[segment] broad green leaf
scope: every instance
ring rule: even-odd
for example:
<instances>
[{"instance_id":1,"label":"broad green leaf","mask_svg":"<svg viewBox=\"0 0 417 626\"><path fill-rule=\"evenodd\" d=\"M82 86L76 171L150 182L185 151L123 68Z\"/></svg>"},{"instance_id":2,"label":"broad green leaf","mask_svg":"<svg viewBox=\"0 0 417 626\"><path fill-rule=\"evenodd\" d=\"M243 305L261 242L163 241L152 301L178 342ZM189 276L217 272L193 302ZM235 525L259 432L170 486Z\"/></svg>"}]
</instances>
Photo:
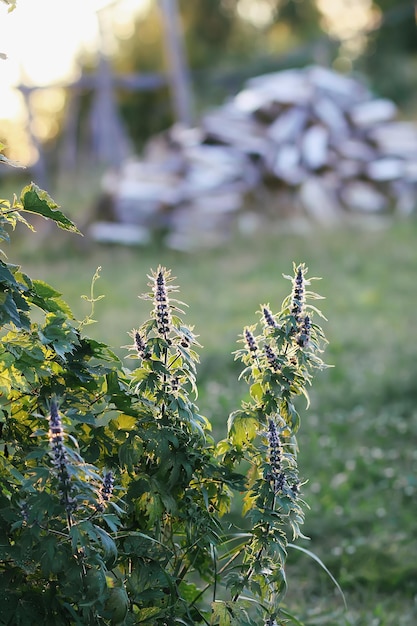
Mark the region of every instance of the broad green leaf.
<instances>
[{"instance_id":1,"label":"broad green leaf","mask_svg":"<svg viewBox=\"0 0 417 626\"><path fill-rule=\"evenodd\" d=\"M33 286L37 294L42 298L48 299L60 297L62 294L58 291L45 282L41 280L33 280Z\"/></svg>"},{"instance_id":2,"label":"broad green leaf","mask_svg":"<svg viewBox=\"0 0 417 626\"><path fill-rule=\"evenodd\" d=\"M136 419L135 417L123 414L120 414L117 418L117 425L119 429L124 430L131 430L135 427L136 423Z\"/></svg>"},{"instance_id":3,"label":"broad green leaf","mask_svg":"<svg viewBox=\"0 0 417 626\"><path fill-rule=\"evenodd\" d=\"M22 191L20 199L22 206L22 210L39 215L47 219L52 219L62 229L81 234L75 224L60 211L58 210L58 206L49 195L47 192L41 189L33 183L31 183L25 187Z\"/></svg>"},{"instance_id":4,"label":"broad green leaf","mask_svg":"<svg viewBox=\"0 0 417 626\"><path fill-rule=\"evenodd\" d=\"M72 311L66 302L60 298L61 294L45 282L41 280L32 280L32 286L36 295L32 298L33 303L44 311L55 312L60 312L64 313L69 317L73 319Z\"/></svg>"},{"instance_id":5,"label":"broad green leaf","mask_svg":"<svg viewBox=\"0 0 417 626\"><path fill-rule=\"evenodd\" d=\"M193 583L189 583L185 581L181 581L179 587L179 591L182 598L186 601L188 605L191 605L193 601L197 596L200 592L200 589Z\"/></svg>"},{"instance_id":6,"label":"broad green leaf","mask_svg":"<svg viewBox=\"0 0 417 626\"><path fill-rule=\"evenodd\" d=\"M262 398L264 393L263 388L261 383L254 383L250 388L250 392L251 396L255 401L259 402Z\"/></svg>"},{"instance_id":7,"label":"broad green leaf","mask_svg":"<svg viewBox=\"0 0 417 626\"><path fill-rule=\"evenodd\" d=\"M28 329L30 326L30 322L28 318L24 313L20 314L17 306L12 294L9 292L6 297L4 301L0 310L0 324L6 324L11 322L18 328L23 328Z\"/></svg>"},{"instance_id":8,"label":"broad green leaf","mask_svg":"<svg viewBox=\"0 0 417 626\"><path fill-rule=\"evenodd\" d=\"M11 270L15 266L10 266L2 261L0 261L0 282L3 283L8 286L17 286L17 283L12 271Z\"/></svg>"},{"instance_id":9,"label":"broad green leaf","mask_svg":"<svg viewBox=\"0 0 417 626\"><path fill-rule=\"evenodd\" d=\"M229 416L228 423L228 436L236 446L241 446L253 440L256 436L259 426L258 420L253 416L242 411L236 411Z\"/></svg>"},{"instance_id":10,"label":"broad green leaf","mask_svg":"<svg viewBox=\"0 0 417 626\"><path fill-rule=\"evenodd\" d=\"M98 526L94 524L94 530L101 542L104 552L104 558L107 568L110 569L115 565L117 558L118 554L116 545L112 537L108 533Z\"/></svg>"},{"instance_id":11,"label":"broad green leaf","mask_svg":"<svg viewBox=\"0 0 417 626\"><path fill-rule=\"evenodd\" d=\"M230 612L226 603L222 601L216 601L211 604L212 612L210 624L213 626L232 626L232 617Z\"/></svg>"}]
</instances>

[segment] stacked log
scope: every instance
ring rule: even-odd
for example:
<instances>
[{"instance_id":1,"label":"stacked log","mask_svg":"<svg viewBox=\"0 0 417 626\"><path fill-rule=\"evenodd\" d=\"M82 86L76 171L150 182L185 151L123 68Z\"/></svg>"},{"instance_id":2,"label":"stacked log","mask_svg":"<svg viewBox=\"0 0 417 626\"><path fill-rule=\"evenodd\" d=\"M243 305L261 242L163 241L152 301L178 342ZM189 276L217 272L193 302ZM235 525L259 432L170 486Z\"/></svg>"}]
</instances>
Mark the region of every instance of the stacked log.
<instances>
[{"instance_id":1,"label":"stacked log","mask_svg":"<svg viewBox=\"0 0 417 626\"><path fill-rule=\"evenodd\" d=\"M392 209L408 213L415 208L415 189L417 181L417 124L396 120L398 113L396 105L391 100L374 98L371 93L360 81L320 67L311 67L306 69L285 71L252 78L232 101L203 118L202 123L206 141L214 141L237 146L252 158L257 158L264 182L276 182L294 190L297 199L307 213L317 218L326 220L343 211L381 212ZM245 122L247 131L243 141Z\"/></svg>"},{"instance_id":2,"label":"stacked log","mask_svg":"<svg viewBox=\"0 0 417 626\"><path fill-rule=\"evenodd\" d=\"M405 214L414 210L417 184L417 124L399 120L397 108L392 101L375 97L360 80L320 67L288 70L251 78L234 98L203 116L198 129L173 128L149 142L142 159L126 162L118 173L105 183L114 199L115 221L147 228L160 224L169 231L168 243L174 247L189 247L189 240L199 233L215 239L226 232L232 215L243 206L246 197L261 186L292 194L294 205L315 219L324 222L337 219L346 212L380 213L394 210Z\"/></svg>"}]
</instances>

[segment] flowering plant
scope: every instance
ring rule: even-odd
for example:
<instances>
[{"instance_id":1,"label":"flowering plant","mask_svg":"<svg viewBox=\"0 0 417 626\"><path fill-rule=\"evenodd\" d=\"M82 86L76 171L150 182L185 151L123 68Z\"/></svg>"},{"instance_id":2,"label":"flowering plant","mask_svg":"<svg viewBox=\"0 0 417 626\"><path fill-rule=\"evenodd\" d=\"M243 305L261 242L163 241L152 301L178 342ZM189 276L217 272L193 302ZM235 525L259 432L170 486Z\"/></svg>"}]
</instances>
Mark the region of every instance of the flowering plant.
<instances>
[{"instance_id":1,"label":"flowering plant","mask_svg":"<svg viewBox=\"0 0 417 626\"><path fill-rule=\"evenodd\" d=\"M125 368L109 347L83 335L93 316L78 323L58 292L44 282L32 280L18 268L0 260L2 341L0 351L0 476L0 593L3 624L33 623L41 619L46 624L207 624L222 626L275 626L289 620L299 624L284 605L286 552L299 535L306 505L301 498L303 480L298 476L296 435L300 419L294 398L307 392L314 370L324 367L320 355L325 339L316 318L321 314L310 302L319 297L310 290L305 265L294 266L290 293L276 314L267 304L261 307L259 324L245 327L236 356L243 364L242 377L248 382L250 399L229 416L227 438L216 443L211 434L211 425L196 407L197 388L198 342L193 328L183 322L185 304L174 297L178 291L169 270L160 266L149 275L149 290L143 297L150 302L150 317L132 331L127 357L134 361L131 369ZM43 215L69 230L77 230L46 193L31 185L12 204L1 200L1 238L8 240L8 230L28 211ZM89 299L93 308L97 299L92 290ZM235 495L243 503L240 514Z\"/></svg>"}]
</instances>

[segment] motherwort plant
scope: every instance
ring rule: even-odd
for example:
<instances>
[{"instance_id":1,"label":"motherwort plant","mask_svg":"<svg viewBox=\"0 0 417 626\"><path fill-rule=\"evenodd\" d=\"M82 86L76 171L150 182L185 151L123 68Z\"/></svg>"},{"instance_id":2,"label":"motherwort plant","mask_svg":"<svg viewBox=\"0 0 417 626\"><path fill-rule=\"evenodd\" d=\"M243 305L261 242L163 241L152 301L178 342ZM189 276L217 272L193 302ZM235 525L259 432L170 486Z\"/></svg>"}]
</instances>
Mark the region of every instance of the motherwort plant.
<instances>
[{"instance_id":1,"label":"motherwort plant","mask_svg":"<svg viewBox=\"0 0 417 626\"><path fill-rule=\"evenodd\" d=\"M247 598L259 598L260 612L266 625L281 624L283 619L291 616L282 604L286 589L285 565L289 543L301 535L300 526L304 520L305 504L300 496L302 482L298 474L296 433L301 422L295 401L297 396L304 395L308 401L307 387L311 383L313 370L325 367L320 355L325 340L321 327L311 320L322 313L310 302L321 297L309 289L311 279L307 279L307 268L304 264L294 265L294 276L285 276L292 284L291 292L282 304L280 312L274 314L268 305L261 306L259 323L245 328L241 338L242 347L234 354L245 366L241 374L248 384L250 400L242 403L241 408L231 414L228 423L228 438L217 446L227 467L244 469L247 477L243 499L243 515L248 521L245 538L240 547L240 554L225 576L226 584L231 591L232 601L227 608L238 616L239 611L233 603L245 605Z\"/></svg>"},{"instance_id":2,"label":"motherwort plant","mask_svg":"<svg viewBox=\"0 0 417 626\"><path fill-rule=\"evenodd\" d=\"M130 367L125 367L107 345L83 335L93 315L95 274L90 295L91 315L78 322L58 291L39 280L33 280L18 267L0 259L0 578L1 624L94 625L276 626L295 619L284 604L287 550L301 534L305 505L301 497L303 478L298 475L296 434L299 427L297 396L307 397L313 371L324 366L319 356L325 340L316 319L321 315L311 302L319 296L312 292L304 263L294 266L290 292L277 313L266 304L260 308L258 323L244 327L236 357L243 365L242 378L248 383L248 399L229 416L227 438L215 443L209 421L198 412L197 395L198 340L192 327L183 322L185 304L176 298L178 290L169 270L160 266L149 274L149 290L142 296L150 305L149 318L131 331L131 342L127 347ZM0 201L0 238L7 242L9 232L27 211L48 218L67 230L77 230L45 192L30 184L14 202Z\"/></svg>"}]
</instances>

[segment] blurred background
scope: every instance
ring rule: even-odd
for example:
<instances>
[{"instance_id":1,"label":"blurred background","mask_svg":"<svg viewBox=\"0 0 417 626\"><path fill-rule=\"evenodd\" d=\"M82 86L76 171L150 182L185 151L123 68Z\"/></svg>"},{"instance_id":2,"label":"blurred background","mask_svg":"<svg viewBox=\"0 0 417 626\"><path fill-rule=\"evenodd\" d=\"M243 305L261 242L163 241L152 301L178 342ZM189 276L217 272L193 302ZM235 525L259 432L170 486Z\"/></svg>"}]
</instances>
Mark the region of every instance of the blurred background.
<instances>
[{"instance_id":1,"label":"blurred background","mask_svg":"<svg viewBox=\"0 0 417 626\"><path fill-rule=\"evenodd\" d=\"M111 345L123 360L129 331L143 322L150 312L137 296L147 290L147 273L160 263L172 269L189 309L186 318L202 341L198 406L212 420L215 437L225 437L227 416L247 395L232 354L243 325L255 323L258 306L266 302L276 311L291 286L281 276L292 272L292 262L306 262L312 275L323 279L312 287L326 298L320 307L328 320L322 323L329 344L323 359L333 366L315 376L309 411L301 401L300 470L305 477L304 498L309 503L303 546L318 554L341 584L348 603L347 612L329 577L304 554L290 553L288 604L306 625L413 626L417 623L417 504L417 377L416 338L417 32L414 2L391 0L60 0L18 0L16 9L8 14L8 4L0 5L0 85L0 139L15 167L0 165L0 195L9 199L31 180L48 191L85 236L64 234L42 220L34 220L36 234L19 227L6 254L32 277L45 280L61 292L79 320L90 311L84 299L97 266L102 267L96 293L106 295L97 305L89 335Z\"/></svg>"}]
</instances>

